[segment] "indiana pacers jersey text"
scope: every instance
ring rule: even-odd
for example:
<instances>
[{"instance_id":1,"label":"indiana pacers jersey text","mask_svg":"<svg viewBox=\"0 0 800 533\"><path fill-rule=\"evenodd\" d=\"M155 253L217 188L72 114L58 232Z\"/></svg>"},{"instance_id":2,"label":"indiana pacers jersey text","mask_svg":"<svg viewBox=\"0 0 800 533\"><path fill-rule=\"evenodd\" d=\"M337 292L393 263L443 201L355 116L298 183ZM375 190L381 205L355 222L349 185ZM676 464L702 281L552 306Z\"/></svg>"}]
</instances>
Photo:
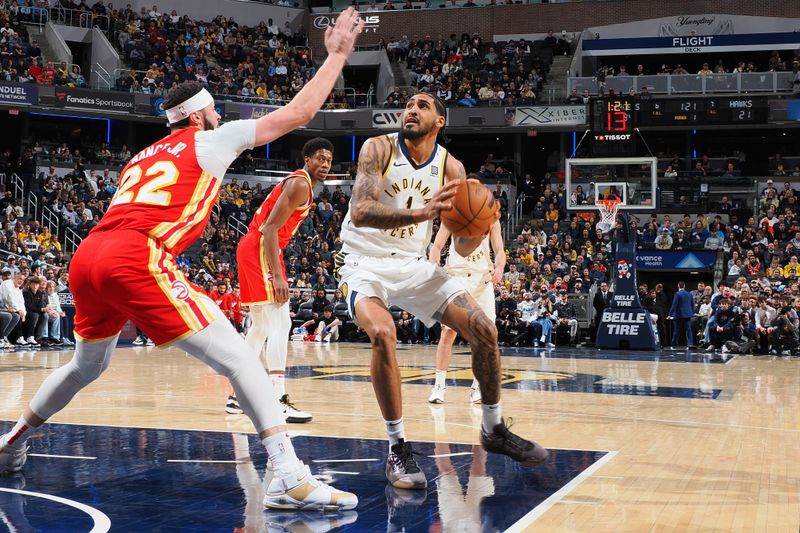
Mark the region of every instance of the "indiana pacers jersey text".
<instances>
[{"instance_id":1,"label":"indiana pacers jersey text","mask_svg":"<svg viewBox=\"0 0 800 533\"><path fill-rule=\"evenodd\" d=\"M415 164L405 149L405 145L395 132L387 136L391 146L391 155L382 180L383 190L380 196L380 202L390 207L411 209L424 207L442 186L444 181L447 150L437 144L431 158L420 165ZM389 256L399 256L416 257L424 256L431 239L432 227L431 221L390 229L379 229L363 227L356 227L352 224L349 209L343 223L341 234L343 242L342 252L374 257Z\"/></svg>"},{"instance_id":2,"label":"indiana pacers jersey text","mask_svg":"<svg viewBox=\"0 0 800 533\"><path fill-rule=\"evenodd\" d=\"M478 247L469 256L464 257L457 253L452 238L451 241L446 266L447 272L456 273L490 273L494 267L490 253L490 240L487 235L482 241Z\"/></svg>"}]
</instances>

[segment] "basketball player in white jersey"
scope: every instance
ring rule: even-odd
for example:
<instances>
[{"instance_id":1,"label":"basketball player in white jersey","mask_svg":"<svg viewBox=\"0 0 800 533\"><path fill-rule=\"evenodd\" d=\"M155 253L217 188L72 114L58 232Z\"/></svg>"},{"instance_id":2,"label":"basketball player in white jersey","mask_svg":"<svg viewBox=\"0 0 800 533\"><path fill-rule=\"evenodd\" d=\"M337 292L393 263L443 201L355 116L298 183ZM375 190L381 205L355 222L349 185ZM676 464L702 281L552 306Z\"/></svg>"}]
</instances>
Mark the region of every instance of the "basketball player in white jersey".
<instances>
[{"instance_id":1,"label":"basketball player in white jersey","mask_svg":"<svg viewBox=\"0 0 800 533\"><path fill-rule=\"evenodd\" d=\"M338 259L340 283L352 317L367 332L372 344L371 375L374 389L388 433L390 447L386 467L387 478L394 487L405 489L421 489L427 486L426 478L413 457L411 445L405 440L399 370L395 356L396 330L388 307L394 304L412 313L428 327L439 320L466 338L471 344L473 371L481 387L483 416L480 440L485 450L507 455L526 465L537 465L548 459L547 449L512 433L501 418L500 401L500 369L496 327L465 289L461 282L449 276L443 268L428 261L425 252L431 238L431 222L441 211L452 209L451 200L466 175L463 165L435 141L446 121L444 105L434 95L419 93L409 100L403 113L401 132L367 139L360 152L357 176L341 234L343 247ZM456 237L455 248L463 256L470 256L481 240Z\"/></svg>"},{"instance_id":2,"label":"basketball player in white jersey","mask_svg":"<svg viewBox=\"0 0 800 533\"><path fill-rule=\"evenodd\" d=\"M462 256L455 250L455 239L451 239L445 270L452 276L462 281L468 292L493 323L496 318L494 284L501 280L504 272L506 259L499 220L492 226L489 236L483 238L480 245L470 255ZM434 404L443 404L446 387L445 377L452 357L452 346L457 336L456 331L443 325L436 355L436 374L435 383L428 401ZM440 263L441 252L452 234L443 224L439 230L429 252L429 260L436 265ZM481 403L481 395L478 380L473 378L470 393L470 402L477 404ZM493 262L490 252L494 252L495 257ZM477 179L476 174L467 177Z\"/></svg>"}]
</instances>

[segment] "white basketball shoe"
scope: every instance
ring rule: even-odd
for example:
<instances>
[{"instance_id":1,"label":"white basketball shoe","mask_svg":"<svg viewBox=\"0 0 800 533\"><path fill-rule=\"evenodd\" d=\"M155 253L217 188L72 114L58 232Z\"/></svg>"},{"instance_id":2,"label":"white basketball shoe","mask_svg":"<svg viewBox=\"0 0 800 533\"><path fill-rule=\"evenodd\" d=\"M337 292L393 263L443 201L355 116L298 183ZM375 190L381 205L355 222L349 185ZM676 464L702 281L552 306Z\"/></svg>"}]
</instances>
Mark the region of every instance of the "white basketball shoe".
<instances>
[{"instance_id":1,"label":"white basketball shoe","mask_svg":"<svg viewBox=\"0 0 800 533\"><path fill-rule=\"evenodd\" d=\"M354 510L358 503L358 497L354 494L339 490L313 477L308 466L304 465L299 469L284 477L275 476L268 482L263 502L264 506L271 509L296 510L338 511Z\"/></svg>"}]
</instances>

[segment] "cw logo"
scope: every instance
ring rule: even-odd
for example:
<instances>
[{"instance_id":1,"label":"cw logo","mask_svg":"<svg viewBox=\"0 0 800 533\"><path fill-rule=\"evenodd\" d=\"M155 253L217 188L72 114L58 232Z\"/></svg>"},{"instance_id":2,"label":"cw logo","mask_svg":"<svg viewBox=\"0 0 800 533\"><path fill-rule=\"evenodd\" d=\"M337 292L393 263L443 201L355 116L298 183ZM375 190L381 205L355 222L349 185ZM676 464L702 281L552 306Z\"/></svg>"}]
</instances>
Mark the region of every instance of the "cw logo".
<instances>
[{"instance_id":1,"label":"cw logo","mask_svg":"<svg viewBox=\"0 0 800 533\"><path fill-rule=\"evenodd\" d=\"M383 128L393 128L399 125L403 111L399 110L397 111L373 111L372 123L374 127Z\"/></svg>"}]
</instances>

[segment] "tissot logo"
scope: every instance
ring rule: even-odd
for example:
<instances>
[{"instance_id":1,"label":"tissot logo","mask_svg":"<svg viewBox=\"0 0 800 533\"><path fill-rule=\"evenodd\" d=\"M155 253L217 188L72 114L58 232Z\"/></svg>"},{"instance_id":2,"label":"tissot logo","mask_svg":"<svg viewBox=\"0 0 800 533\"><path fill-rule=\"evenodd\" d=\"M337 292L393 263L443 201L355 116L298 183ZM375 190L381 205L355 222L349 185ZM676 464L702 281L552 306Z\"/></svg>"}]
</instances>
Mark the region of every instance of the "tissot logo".
<instances>
[{"instance_id":1,"label":"tissot logo","mask_svg":"<svg viewBox=\"0 0 800 533\"><path fill-rule=\"evenodd\" d=\"M621 141L630 140L631 136L630 134L607 134L605 135L601 134L599 135L595 135L594 138L597 141Z\"/></svg>"},{"instance_id":2,"label":"tissot logo","mask_svg":"<svg viewBox=\"0 0 800 533\"><path fill-rule=\"evenodd\" d=\"M364 33L375 33L380 23L380 15L368 15L360 18L364 21L364 27L363 29ZM328 15L322 15L315 17L312 23L315 28L320 29L324 29L335 24L336 18Z\"/></svg>"}]
</instances>

